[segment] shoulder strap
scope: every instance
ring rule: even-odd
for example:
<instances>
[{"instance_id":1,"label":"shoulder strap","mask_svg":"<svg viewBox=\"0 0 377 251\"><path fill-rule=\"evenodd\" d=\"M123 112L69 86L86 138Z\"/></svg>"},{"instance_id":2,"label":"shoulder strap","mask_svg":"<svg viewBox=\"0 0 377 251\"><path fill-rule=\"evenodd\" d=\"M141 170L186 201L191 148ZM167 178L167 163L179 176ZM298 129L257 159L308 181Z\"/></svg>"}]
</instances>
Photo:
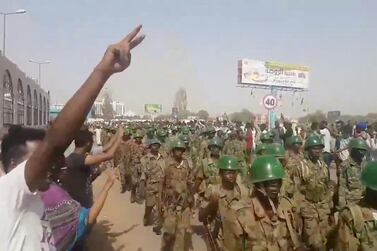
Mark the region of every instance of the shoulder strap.
<instances>
[{"instance_id":1,"label":"shoulder strap","mask_svg":"<svg viewBox=\"0 0 377 251\"><path fill-rule=\"evenodd\" d=\"M353 221L353 223L354 229L356 233L360 233L363 229L364 225L364 219L363 214L361 208L357 205L354 205L350 206L346 206L345 209L347 209L350 211Z\"/></svg>"}]
</instances>

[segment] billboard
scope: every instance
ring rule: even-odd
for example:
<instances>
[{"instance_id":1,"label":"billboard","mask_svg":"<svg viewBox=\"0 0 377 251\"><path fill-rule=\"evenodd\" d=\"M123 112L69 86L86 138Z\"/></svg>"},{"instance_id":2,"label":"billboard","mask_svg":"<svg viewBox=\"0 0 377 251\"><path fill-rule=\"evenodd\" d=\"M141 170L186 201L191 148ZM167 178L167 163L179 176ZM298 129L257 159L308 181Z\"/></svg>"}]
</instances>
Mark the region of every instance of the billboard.
<instances>
[{"instance_id":1,"label":"billboard","mask_svg":"<svg viewBox=\"0 0 377 251\"><path fill-rule=\"evenodd\" d=\"M145 112L148 113L152 114L161 113L162 111L162 105L160 104L145 104Z\"/></svg>"},{"instance_id":2,"label":"billboard","mask_svg":"<svg viewBox=\"0 0 377 251\"><path fill-rule=\"evenodd\" d=\"M302 89L308 89L309 83L309 68L305 66L296 65L280 63L269 61L262 61L246 59L242 59L238 61L238 84L244 85L267 86L272 86L289 88Z\"/></svg>"}]
</instances>

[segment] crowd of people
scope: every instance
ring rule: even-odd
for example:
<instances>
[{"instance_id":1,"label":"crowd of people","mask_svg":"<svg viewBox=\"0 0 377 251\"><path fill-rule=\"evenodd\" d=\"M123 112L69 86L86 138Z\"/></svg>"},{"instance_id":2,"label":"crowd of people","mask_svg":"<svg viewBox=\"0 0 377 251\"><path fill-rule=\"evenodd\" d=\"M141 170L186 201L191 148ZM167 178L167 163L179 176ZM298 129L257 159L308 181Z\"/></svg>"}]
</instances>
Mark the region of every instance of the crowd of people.
<instances>
[{"instance_id":1,"label":"crowd of people","mask_svg":"<svg viewBox=\"0 0 377 251\"><path fill-rule=\"evenodd\" d=\"M252 119L247 123L224 121L160 121L130 122L111 124L85 124L85 118L98 94L110 76L127 68L131 60L130 51L145 39L139 33L140 25L117 44L109 46L102 59L82 86L68 102L57 118L47 130L11 126L1 142L1 161L4 174L0 179L1 212L0 217L3 226L0 230L0 250L85 250L85 240L103 207L116 178L120 180L122 193L130 192L130 203L138 203L146 206L142 221L145 227L150 226L155 234L161 236L161 251L181 251L189 249L192 220L196 218L203 224L205 242L209 251L282 250L377 250L377 197L376 124L337 121L330 125L325 121L314 122L310 125L296 125L282 117L270 131L265 124L257 125ZM92 184L101 173L109 175L98 197L93 199ZM64 155L71 142L75 146L68 156Z\"/></svg>"}]
</instances>

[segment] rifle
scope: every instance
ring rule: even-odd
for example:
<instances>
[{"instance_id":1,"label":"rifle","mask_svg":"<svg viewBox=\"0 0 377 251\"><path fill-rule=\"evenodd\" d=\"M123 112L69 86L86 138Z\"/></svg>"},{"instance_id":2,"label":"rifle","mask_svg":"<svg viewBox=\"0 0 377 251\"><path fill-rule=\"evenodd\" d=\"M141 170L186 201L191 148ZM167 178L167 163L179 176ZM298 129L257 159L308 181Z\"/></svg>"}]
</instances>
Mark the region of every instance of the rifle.
<instances>
[{"instance_id":1,"label":"rifle","mask_svg":"<svg viewBox=\"0 0 377 251\"><path fill-rule=\"evenodd\" d=\"M217 248L217 243L215 241L209 228L207 224L203 224L204 228L205 228L208 240L211 250L212 251L219 251L218 246Z\"/></svg>"}]
</instances>

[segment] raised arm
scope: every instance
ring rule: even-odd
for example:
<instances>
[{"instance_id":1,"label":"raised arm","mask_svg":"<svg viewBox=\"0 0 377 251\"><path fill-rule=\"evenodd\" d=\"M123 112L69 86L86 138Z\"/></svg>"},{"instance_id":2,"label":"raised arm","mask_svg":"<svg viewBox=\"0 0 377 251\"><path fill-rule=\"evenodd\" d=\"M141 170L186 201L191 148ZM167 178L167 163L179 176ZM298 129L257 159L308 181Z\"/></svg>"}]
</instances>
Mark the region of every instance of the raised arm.
<instances>
[{"instance_id":1,"label":"raised arm","mask_svg":"<svg viewBox=\"0 0 377 251\"><path fill-rule=\"evenodd\" d=\"M112 74L123 71L130 65L131 59L131 50L143 41L144 36L137 36L142 26L138 26L123 39L119 42L109 46L100 62L94 69L85 82L67 103L56 119L48 130L47 135L43 143L32 155L26 163L25 175L25 179L31 191L35 191L39 186L41 182L45 177L48 170L52 165L57 155L64 152L74 138L74 135L83 123L94 102L105 83Z\"/></svg>"},{"instance_id":2,"label":"raised arm","mask_svg":"<svg viewBox=\"0 0 377 251\"><path fill-rule=\"evenodd\" d=\"M108 151L104 152L94 155L90 155L86 156L85 161L85 165L87 166L96 165L101 163L105 161L113 159L115 152L119 146L121 142L122 137L123 129L119 129L116 135L115 136L117 137L112 145Z\"/></svg>"}]
</instances>

